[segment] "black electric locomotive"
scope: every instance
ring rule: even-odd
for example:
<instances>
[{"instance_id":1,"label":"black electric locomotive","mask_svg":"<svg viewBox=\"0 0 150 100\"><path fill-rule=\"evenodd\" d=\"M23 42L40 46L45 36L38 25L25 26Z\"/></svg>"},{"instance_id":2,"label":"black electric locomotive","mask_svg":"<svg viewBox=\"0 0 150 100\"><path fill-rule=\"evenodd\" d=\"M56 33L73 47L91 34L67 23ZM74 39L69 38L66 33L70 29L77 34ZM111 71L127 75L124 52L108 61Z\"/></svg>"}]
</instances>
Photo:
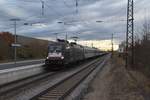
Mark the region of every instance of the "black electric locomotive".
<instances>
[{"instance_id":1,"label":"black electric locomotive","mask_svg":"<svg viewBox=\"0 0 150 100\"><path fill-rule=\"evenodd\" d=\"M59 67L64 67L66 65L80 61L90 58L95 57L101 55L101 54L100 50L96 49L97 48L92 48L79 45L75 43L68 43L70 42L63 40L59 40L58 38L58 42L52 43L49 44L48 49L48 55L45 61L45 65L47 65L49 67L54 67L54 66L58 68Z\"/></svg>"}]
</instances>

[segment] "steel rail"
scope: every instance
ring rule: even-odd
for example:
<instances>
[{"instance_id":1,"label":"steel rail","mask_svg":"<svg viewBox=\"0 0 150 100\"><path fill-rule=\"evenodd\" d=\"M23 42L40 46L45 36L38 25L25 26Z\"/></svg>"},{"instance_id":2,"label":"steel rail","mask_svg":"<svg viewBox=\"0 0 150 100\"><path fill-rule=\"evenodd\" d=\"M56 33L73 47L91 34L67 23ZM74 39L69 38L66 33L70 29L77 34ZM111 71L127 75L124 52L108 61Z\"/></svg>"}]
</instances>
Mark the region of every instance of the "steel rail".
<instances>
[{"instance_id":1,"label":"steel rail","mask_svg":"<svg viewBox=\"0 0 150 100\"><path fill-rule=\"evenodd\" d=\"M30 88L32 86L34 86L34 84L40 84L46 80L48 79L48 80L52 78L53 77L59 76L59 73L62 71L56 71L58 72L48 73L49 72L39 75L35 75L35 76L24 79L18 81L12 82L12 83L1 86L0 87L0 99L4 100L5 98L8 99L6 98L10 99L9 98L11 99L11 96L17 95L16 92L17 94L19 90L21 92L22 90ZM91 60L87 60L90 62L87 62L87 61L81 64L80 64L77 66L75 66L81 68L79 69L78 69L74 72L68 76L68 75L65 77L61 79L59 79L61 80L57 82L49 87L47 88L51 88L54 87L58 84L62 82L62 80L66 81L64 80L67 79L69 77L74 76L75 72L76 74L78 73L82 70L86 69L88 65L89 67L90 65L95 63L98 59L93 60L92 58ZM33 95L31 98L32 100ZM71 68L70 70L72 70ZM36 85L35 87L37 87Z\"/></svg>"},{"instance_id":2,"label":"steel rail","mask_svg":"<svg viewBox=\"0 0 150 100\"><path fill-rule=\"evenodd\" d=\"M64 100L65 97L70 93L71 93L71 91L81 83L96 67L97 69L97 67L102 61L101 62L99 57L98 59L94 60L91 64L88 65L84 68L70 76L61 81L48 89L47 90L32 98L31 100Z\"/></svg>"},{"instance_id":3,"label":"steel rail","mask_svg":"<svg viewBox=\"0 0 150 100\"><path fill-rule=\"evenodd\" d=\"M29 77L19 80L13 82L3 85L0 86L0 94L3 95L9 92L13 91L26 85L31 84L38 81L42 79L56 74L56 72L46 72L44 73L45 72Z\"/></svg>"}]
</instances>

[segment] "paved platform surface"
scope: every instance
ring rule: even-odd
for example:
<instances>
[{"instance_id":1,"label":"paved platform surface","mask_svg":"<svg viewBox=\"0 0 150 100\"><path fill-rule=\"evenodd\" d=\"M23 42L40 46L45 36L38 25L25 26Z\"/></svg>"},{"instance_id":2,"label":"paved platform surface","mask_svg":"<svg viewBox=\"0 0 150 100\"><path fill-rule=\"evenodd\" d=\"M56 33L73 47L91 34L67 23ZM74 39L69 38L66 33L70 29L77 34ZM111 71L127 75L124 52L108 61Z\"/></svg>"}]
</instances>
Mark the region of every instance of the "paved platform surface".
<instances>
[{"instance_id":1,"label":"paved platform surface","mask_svg":"<svg viewBox=\"0 0 150 100\"><path fill-rule=\"evenodd\" d=\"M19 61L15 64L14 62L5 63L1 63L0 66L0 70L8 69L18 67L24 66L28 65L39 64L43 63L44 65L44 59L39 59L37 60L31 60Z\"/></svg>"}]
</instances>

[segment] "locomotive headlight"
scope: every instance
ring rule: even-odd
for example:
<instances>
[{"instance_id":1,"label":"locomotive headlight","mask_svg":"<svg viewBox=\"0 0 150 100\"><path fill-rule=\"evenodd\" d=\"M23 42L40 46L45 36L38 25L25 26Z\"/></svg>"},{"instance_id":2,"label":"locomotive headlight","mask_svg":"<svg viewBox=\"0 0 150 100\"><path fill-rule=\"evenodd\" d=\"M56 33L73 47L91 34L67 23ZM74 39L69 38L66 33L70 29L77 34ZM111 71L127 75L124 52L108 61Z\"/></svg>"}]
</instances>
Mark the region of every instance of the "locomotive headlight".
<instances>
[{"instance_id":1,"label":"locomotive headlight","mask_svg":"<svg viewBox=\"0 0 150 100\"><path fill-rule=\"evenodd\" d=\"M64 59L63 55L61 58L62 59Z\"/></svg>"},{"instance_id":2,"label":"locomotive headlight","mask_svg":"<svg viewBox=\"0 0 150 100\"><path fill-rule=\"evenodd\" d=\"M70 49L69 45L68 47L67 45L66 49Z\"/></svg>"},{"instance_id":3,"label":"locomotive headlight","mask_svg":"<svg viewBox=\"0 0 150 100\"><path fill-rule=\"evenodd\" d=\"M48 59L50 57L45 58Z\"/></svg>"}]
</instances>

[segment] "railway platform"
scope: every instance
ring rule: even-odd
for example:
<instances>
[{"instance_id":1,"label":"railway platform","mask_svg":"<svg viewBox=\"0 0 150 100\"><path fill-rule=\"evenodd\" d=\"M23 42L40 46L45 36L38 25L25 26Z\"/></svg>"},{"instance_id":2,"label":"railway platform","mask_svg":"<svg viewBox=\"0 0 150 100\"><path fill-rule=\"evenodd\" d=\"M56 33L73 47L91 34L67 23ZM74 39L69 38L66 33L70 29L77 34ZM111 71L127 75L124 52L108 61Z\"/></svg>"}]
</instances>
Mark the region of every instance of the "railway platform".
<instances>
[{"instance_id":1,"label":"railway platform","mask_svg":"<svg viewBox=\"0 0 150 100\"><path fill-rule=\"evenodd\" d=\"M36 64L40 64L43 63L44 65L44 59L34 59L36 60L31 60L17 61L16 63L12 62L4 63L0 63L0 70L9 69L19 67L30 65Z\"/></svg>"}]
</instances>

